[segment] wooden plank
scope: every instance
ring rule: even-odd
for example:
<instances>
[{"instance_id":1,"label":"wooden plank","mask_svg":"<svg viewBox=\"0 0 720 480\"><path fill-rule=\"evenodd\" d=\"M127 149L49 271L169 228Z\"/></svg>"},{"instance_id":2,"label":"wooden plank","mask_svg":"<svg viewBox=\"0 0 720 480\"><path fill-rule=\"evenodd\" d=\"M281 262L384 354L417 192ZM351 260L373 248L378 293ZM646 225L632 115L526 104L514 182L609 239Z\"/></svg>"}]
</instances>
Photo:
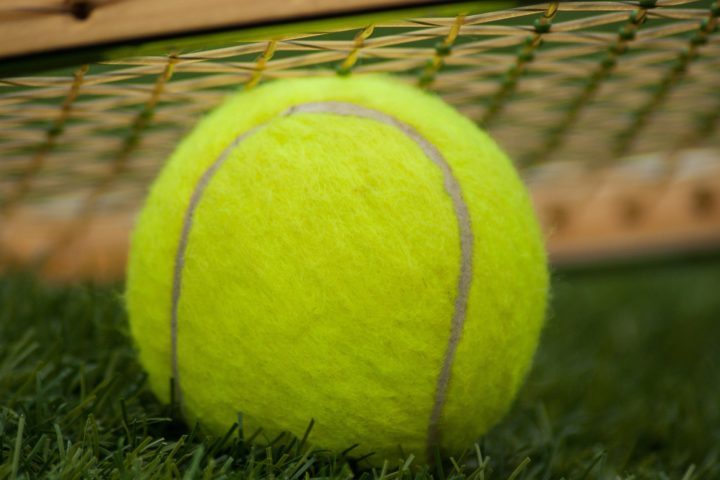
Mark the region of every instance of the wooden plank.
<instances>
[{"instance_id":1,"label":"wooden plank","mask_svg":"<svg viewBox=\"0 0 720 480\"><path fill-rule=\"evenodd\" d=\"M545 234L552 265L556 267L585 265L594 263L633 260L681 252L714 250L720 252L720 171L716 170L707 175L657 183L644 182L634 183L617 178L598 189L598 179L588 178L585 182L562 185L548 183L535 186L531 191ZM134 219L133 213L117 213L97 217L78 234L74 241L54 251L53 243L73 226L73 220L58 218L39 210L21 209L0 230L0 252L6 253L0 264L7 269L8 263L24 269L46 253L51 253L41 267L41 273L47 279L65 281L92 279L104 281L121 279L124 274L129 242L129 235Z\"/></svg>"},{"instance_id":2,"label":"wooden plank","mask_svg":"<svg viewBox=\"0 0 720 480\"><path fill-rule=\"evenodd\" d=\"M118 1L78 0L2 0L0 4L0 58L24 55L49 51L154 37L174 35L275 22L370 11L435 3L431 0L173 0L122 0Z\"/></svg>"},{"instance_id":3,"label":"wooden plank","mask_svg":"<svg viewBox=\"0 0 720 480\"><path fill-rule=\"evenodd\" d=\"M547 186L533 190L533 198L545 232L548 249L553 265L559 267L581 266L606 262L623 262L668 255L677 252L720 250L720 174L717 170L706 177L685 178L656 182L634 182L617 179L608 182L600 188L593 182L562 186Z\"/></svg>"},{"instance_id":4,"label":"wooden plank","mask_svg":"<svg viewBox=\"0 0 720 480\"><path fill-rule=\"evenodd\" d=\"M40 276L48 280L64 282L68 281L91 280L103 282L123 279L129 244L129 236L134 220L134 215L123 213L95 217L90 224L84 227L81 234L60 249L55 248L56 242L72 229L75 220L54 217L40 211L27 209L16 211L10 219L4 219L4 225L0 232L0 271L36 269Z\"/></svg>"}]
</instances>

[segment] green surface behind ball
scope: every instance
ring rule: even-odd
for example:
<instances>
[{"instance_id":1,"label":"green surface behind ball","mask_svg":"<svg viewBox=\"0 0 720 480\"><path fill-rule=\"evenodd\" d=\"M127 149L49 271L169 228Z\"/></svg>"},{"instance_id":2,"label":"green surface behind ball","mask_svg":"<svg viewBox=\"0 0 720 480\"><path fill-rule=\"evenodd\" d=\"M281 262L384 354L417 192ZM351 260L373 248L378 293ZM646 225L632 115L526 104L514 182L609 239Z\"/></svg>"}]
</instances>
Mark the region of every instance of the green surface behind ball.
<instances>
[{"instance_id":1,"label":"green surface behind ball","mask_svg":"<svg viewBox=\"0 0 720 480\"><path fill-rule=\"evenodd\" d=\"M446 455L461 452L498 420L508 408L530 364L543 321L548 279L542 240L528 197L509 160L486 134L438 98L386 77L314 78L278 81L234 96L202 121L175 151L153 187L133 233L127 290L131 328L153 389L164 401L170 401L169 378L175 377L176 396L186 417L222 434L241 412L247 435L260 427L269 437L285 430L301 436L313 418L312 444L339 452L356 443L355 456L375 452L374 462L413 453L423 462L436 447Z\"/></svg>"}]
</instances>

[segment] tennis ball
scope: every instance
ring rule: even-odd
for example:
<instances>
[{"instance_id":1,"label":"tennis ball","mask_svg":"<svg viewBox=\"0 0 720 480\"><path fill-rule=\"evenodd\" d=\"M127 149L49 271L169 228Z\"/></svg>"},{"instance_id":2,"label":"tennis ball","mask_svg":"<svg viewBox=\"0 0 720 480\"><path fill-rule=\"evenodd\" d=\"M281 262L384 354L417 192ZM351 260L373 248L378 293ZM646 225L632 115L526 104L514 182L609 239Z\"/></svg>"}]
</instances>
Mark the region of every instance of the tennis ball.
<instances>
[{"instance_id":1,"label":"tennis ball","mask_svg":"<svg viewBox=\"0 0 720 480\"><path fill-rule=\"evenodd\" d=\"M312 78L277 81L233 97L207 117L182 141L155 182L133 233L127 288L127 302L132 332L152 388L162 401L178 401L185 418L221 435L240 417L247 436L259 429L270 438L283 431L302 436L312 419L311 444L339 452L357 444L353 456L370 454L374 463L413 453L419 462L464 451L504 414L529 367L544 316L548 276L541 237L527 194L507 157L485 133L437 97L386 77Z\"/></svg>"}]
</instances>

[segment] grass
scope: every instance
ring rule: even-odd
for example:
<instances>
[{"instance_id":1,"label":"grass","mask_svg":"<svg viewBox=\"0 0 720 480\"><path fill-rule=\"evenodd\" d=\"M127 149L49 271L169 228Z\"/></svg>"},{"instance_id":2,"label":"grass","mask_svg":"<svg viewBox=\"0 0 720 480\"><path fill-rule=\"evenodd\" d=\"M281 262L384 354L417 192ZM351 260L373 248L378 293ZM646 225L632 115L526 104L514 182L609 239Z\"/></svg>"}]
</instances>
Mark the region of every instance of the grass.
<instances>
[{"instance_id":1,"label":"grass","mask_svg":"<svg viewBox=\"0 0 720 480\"><path fill-rule=\"evenodd\" d=\"M157 403L146 387L142 370L134 359L118 287L89 286L47 287L20 275L0 279L0 479L175 478L360 478L524 479L581 478L720 479L720 258L706 261L630 269L555 274L550 318L533 370L510 415L462 457L432 468L415 464L411 458L389 463L384 469L369 470L343 458L309 448L304 441L285 436L253 446L240 440L239 429L231 429L225 438L212 438L172 420L167 408Z\"/></svg>"}]
</instances>

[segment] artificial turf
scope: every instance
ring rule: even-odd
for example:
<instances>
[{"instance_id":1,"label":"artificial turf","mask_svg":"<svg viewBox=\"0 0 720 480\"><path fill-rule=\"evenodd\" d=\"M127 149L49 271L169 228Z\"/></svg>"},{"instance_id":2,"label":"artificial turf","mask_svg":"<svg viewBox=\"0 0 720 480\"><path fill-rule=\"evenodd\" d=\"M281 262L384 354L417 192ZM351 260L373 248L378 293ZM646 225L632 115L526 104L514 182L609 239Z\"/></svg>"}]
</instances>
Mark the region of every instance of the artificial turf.
<instances>
[{"instance_id":1,"label":"artificial turf","mask_svg":"<svg viewBox=\"0 0 720 480\"><path fill-rule=\"evenodd\" d=\"M589 272L555 272L548 322L533 370L512 411L498 427L469 447L466 456L429 467L416 464L412 459L391 459L383 469L372 470L343 457L312 449L306 441L290 438L264 439L261 433L255 446L240 440L239 428L231 429L227 438L211 438L170 418L173 413L153 399L134 356L121 299L121 287L81 285L51 288L20 274L0 279L0 478L21 479L52 478L330 478L427 478L519 479L584 478L720 479L720 258L690 262Z\"/></svg>"}]
</instances>

